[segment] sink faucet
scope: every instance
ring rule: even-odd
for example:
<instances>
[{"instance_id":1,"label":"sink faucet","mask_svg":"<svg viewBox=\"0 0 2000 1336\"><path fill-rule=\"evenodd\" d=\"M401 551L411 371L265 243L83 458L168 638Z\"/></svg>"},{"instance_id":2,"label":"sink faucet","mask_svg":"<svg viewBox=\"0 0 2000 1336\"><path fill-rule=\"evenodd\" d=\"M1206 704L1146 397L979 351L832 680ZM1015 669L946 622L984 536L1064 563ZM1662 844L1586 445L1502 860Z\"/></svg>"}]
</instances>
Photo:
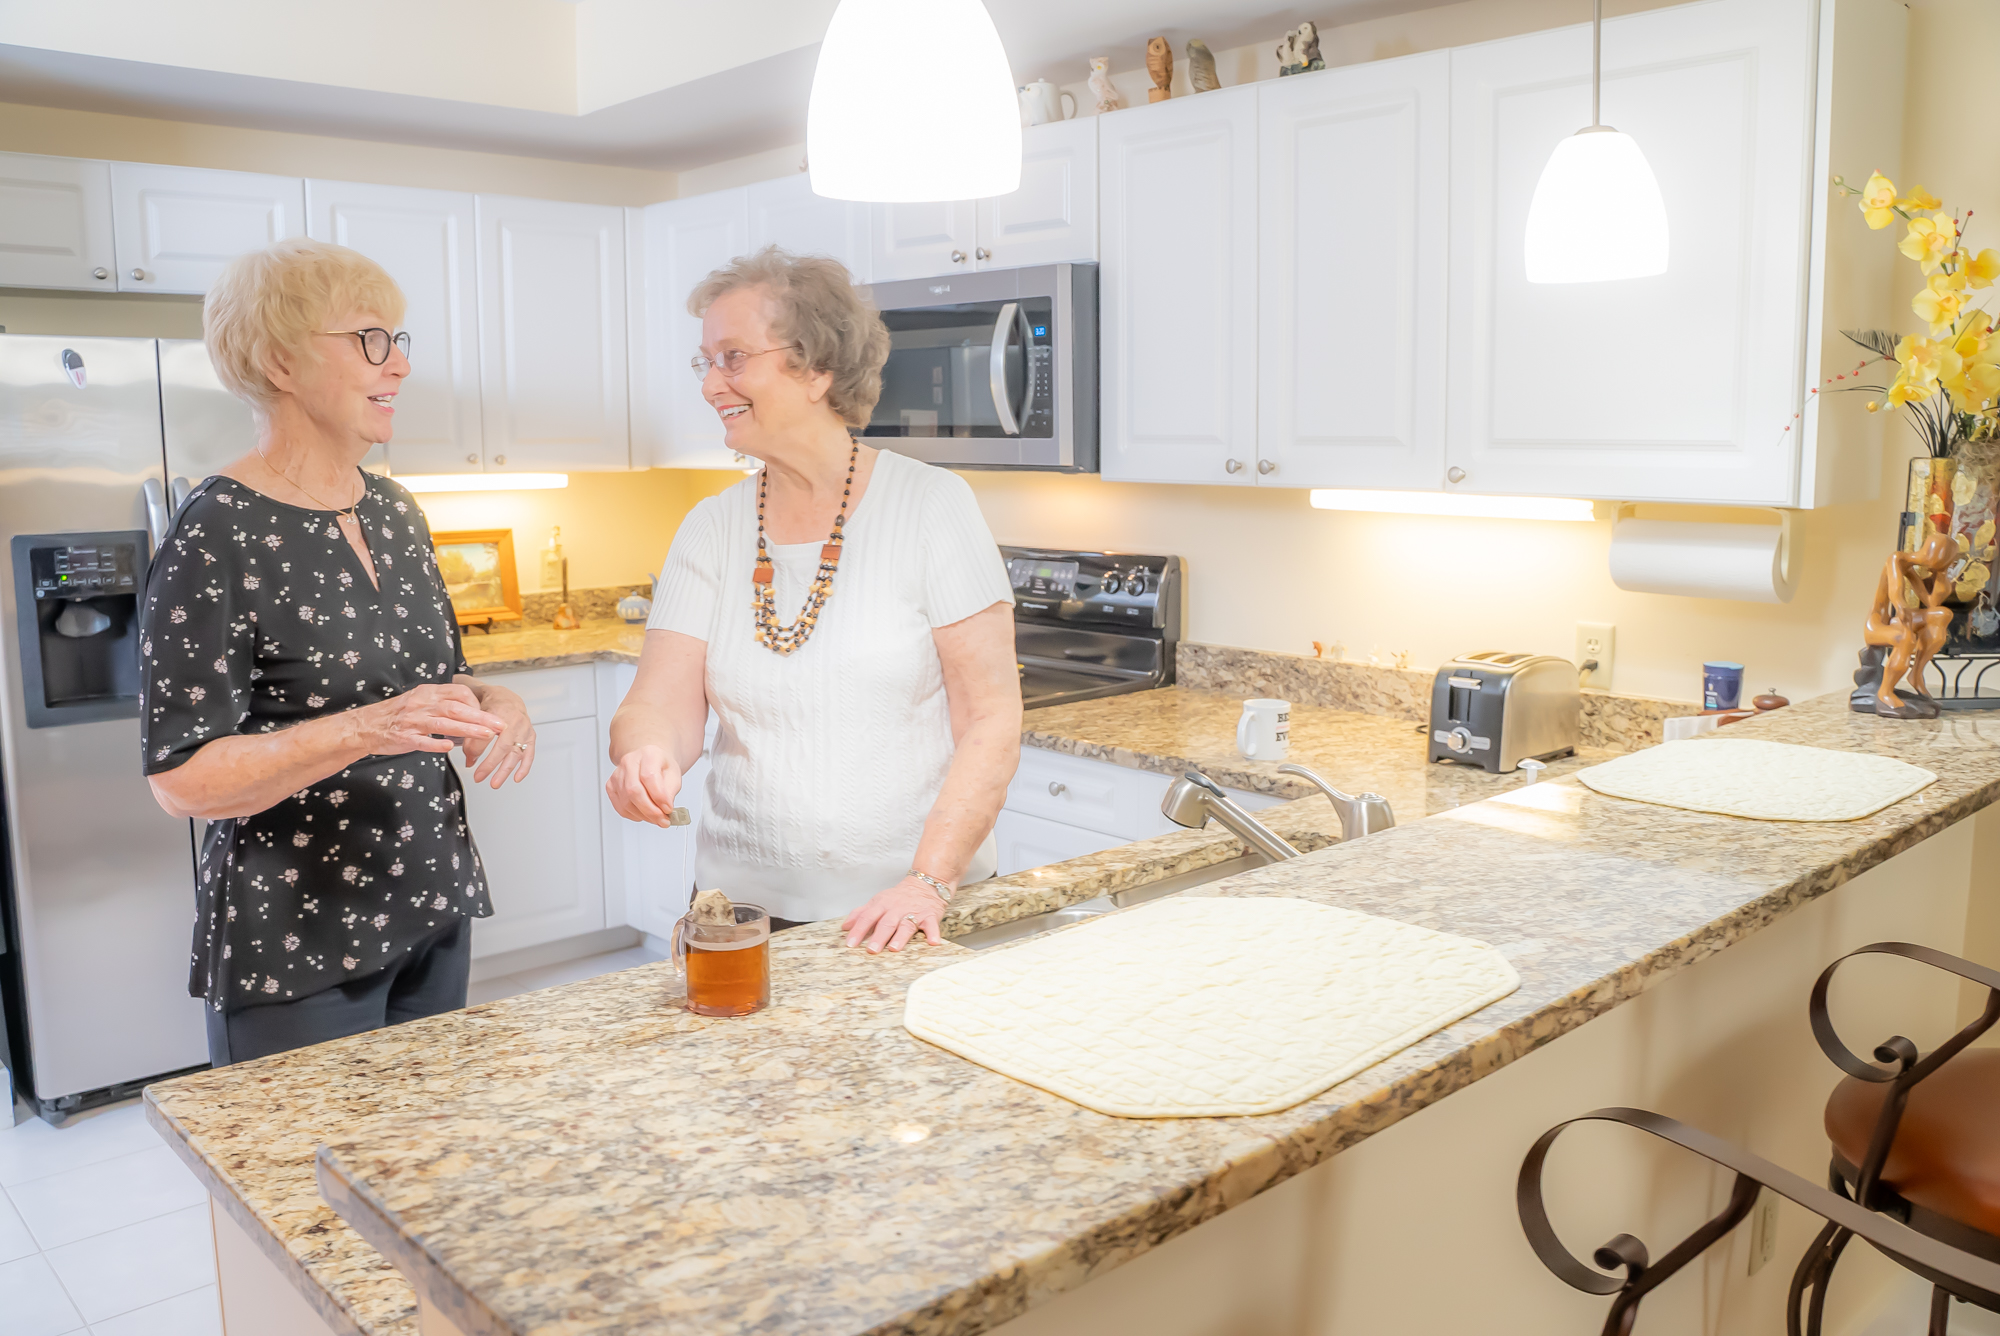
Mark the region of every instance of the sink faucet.
<instances>
[{"instance_id":1,"label":"sink faucet","mask_svg":"<svg viewBox=\"0 0 2000 1336\"><path fill-rule=\"evenodd\" d=\"M1275 861L1300 857L1300 851L1258 821L1246 810L1229 798L1219 786L1198 771L1190 770L1183 777L1172 782L1164 795L1161 808L1163 814L1179 825L1198 830L1212 817L1260 853Z\"/></svg>"},{"instance_id":2,"label":"sink faucet","mask_svg":"<svg viewBox=\"0 0 2000 1336\"><path fill-rule=\"evenodd\" d=\"M1370 792L1352 796L1342 792L1306 767L1288 763L1278 767L1279 773L1296 775L1312 783L1330 799L1338 815L1341 825L1343 842L1355 840L1367 834L1392 828L1395 822L1389 803L1383 796Z\"/></svg>"}]
</instances>

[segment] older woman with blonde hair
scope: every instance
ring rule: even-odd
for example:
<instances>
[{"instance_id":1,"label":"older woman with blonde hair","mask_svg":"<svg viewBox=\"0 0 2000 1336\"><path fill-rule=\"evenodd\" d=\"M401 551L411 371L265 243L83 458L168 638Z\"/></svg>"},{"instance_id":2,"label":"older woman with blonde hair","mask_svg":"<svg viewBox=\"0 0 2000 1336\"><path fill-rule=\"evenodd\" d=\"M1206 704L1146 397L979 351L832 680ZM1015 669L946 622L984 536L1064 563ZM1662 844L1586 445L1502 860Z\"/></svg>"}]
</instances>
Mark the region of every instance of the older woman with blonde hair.
<instances>
[{"instance_id":1,"label":"older woman with blonde hair","mask_svg":"<svg viewBox=\"0 0 2000 1336\"><path fill-rule=\"evenodd\" d=\"M777 925L841 917L849 945L900 951L918 931L940 941L939 919L957 885L993 874L992 828L1018 761L1022 710L1013 643L1012 589L999 552L964 480L944 470L858 442L879 393L890 335L838 262L769 249L710 274L688 300L703 329L694 369L732 449L762 462L761 473L698 505L677 530L662 576L635 682L612 722L610 799L624 817L665 825L689 767L702 755L707 714L718 719L696 856L696 883L766 907Z\"/></svg>"},{"instance_id":2,"label":"older woman with blonde hair","mask_svg":"<svg viewBox=\"0 0 2000 1336\"><path fill-rule=\"evenodd\" d=\"M205 300L207 350L221 381L255 411L257 447L191 492L154 560L146 589L142 646L142 757L155 797L170 814L210 821L201 852L189 992L207 999L211 1061L220 1066L464 1006L469 979L469 919L492 913L449 752L459 742L478 782L525 778L533 761L534 733L516 693L470 677L424 518L407 490L358 466L370 449L391 439L395 396L410 370L401 291L378 265L352 250L300 238L234 260Z\"/></svg>"}]
</instances>

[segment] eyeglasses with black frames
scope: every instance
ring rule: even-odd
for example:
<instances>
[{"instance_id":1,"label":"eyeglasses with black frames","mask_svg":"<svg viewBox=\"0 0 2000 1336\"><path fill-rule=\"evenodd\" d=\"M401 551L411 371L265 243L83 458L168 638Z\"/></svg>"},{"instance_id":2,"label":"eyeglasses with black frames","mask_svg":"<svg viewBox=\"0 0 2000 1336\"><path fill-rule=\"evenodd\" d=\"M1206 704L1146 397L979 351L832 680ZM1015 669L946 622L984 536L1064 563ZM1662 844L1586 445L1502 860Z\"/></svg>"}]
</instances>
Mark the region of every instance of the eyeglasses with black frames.
<instances>
[{"instance_id":1,"label":"eyeglasses with black frames","mask_svg":"<svg viewBox=\"0 0 2000 1336\"><path fill-rule=\"evenodd\" d=\"M353 335L360 340L364 356L370 364L379 366L386 362L392 346L408 358L410 346L410 336L407 331L392 332L380 327L342 331L320 331L329 336Z\"/></svg>"}]
</instances>

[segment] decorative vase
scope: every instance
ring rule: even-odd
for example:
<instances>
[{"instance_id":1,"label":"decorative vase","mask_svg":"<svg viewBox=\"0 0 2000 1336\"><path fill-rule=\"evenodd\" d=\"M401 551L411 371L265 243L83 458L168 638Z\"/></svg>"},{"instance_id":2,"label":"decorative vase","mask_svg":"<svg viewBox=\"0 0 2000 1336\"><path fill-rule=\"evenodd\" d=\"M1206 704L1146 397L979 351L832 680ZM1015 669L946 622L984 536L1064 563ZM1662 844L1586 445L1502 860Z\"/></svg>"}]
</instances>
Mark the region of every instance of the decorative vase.
<instances>
[{"instance_id":1,"label":"decorative vase","mask_svg":"<svg viewBox=\"0 0 2000 1336\"><path fill-rule=\"evenodd\" d=\"M1906 502L1902 517L1899 550L1914 553L1931 533L1950 532L1954 505L1952 489L1957 470L1957 461L1950 457L1916 457L1909 461Z\"/></svg>"}]
</instances>

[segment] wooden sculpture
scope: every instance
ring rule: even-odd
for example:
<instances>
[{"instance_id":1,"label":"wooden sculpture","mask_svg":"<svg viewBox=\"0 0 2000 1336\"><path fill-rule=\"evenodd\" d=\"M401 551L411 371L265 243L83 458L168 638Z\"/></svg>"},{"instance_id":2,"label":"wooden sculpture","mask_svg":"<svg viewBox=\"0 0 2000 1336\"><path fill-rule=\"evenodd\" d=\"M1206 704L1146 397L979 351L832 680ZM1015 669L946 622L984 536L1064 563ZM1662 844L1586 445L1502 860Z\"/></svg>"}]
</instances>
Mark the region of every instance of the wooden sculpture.
<instances>
[{"instance_id":1,"label":"wooden sculpture","mask_svg":"<svg viewBox=\"0 0 2000 1336\"><path fill-rule=\"evenodd\" d=\"M1942 603L1953 587L1948 573L1960 554L1951 536L1935 532L1927 536L1915 552L1894 551L1885 562L1864 628L1865 643L1889 650L1874 698L1874 712L1881 717L1904 719L1938 717L1940 708L1925 686L1924 671L1945 642L1953 612Z\"/></svg>"},{"instance_id":2,"label":"wooden sculpture","mask_svg":"<svg viewBox=\"0 0 2000 1336\"><path fill-rule=\"evenodd\" d=\"M1187 42L1187 53L1189 64L1189 80L1192 91L1196 93L1216 90L1221 87L1213 53L1202 39L1196 38Z\"/></svg>"},{"instance_id":3,"label":"wooden sculpture","mask_svg":"<svg viewBox=\"0 0 2000 1336\"><path fill-rule=\"evenodd\" d=\"M1147 42L1146 68L1155 86L1148 91L1149 102L1156 102L1168 99L1171 95L1171 85L1174 61L1170 44L1164 36L1156 36Z\"/></svg>"}]
</instances>

